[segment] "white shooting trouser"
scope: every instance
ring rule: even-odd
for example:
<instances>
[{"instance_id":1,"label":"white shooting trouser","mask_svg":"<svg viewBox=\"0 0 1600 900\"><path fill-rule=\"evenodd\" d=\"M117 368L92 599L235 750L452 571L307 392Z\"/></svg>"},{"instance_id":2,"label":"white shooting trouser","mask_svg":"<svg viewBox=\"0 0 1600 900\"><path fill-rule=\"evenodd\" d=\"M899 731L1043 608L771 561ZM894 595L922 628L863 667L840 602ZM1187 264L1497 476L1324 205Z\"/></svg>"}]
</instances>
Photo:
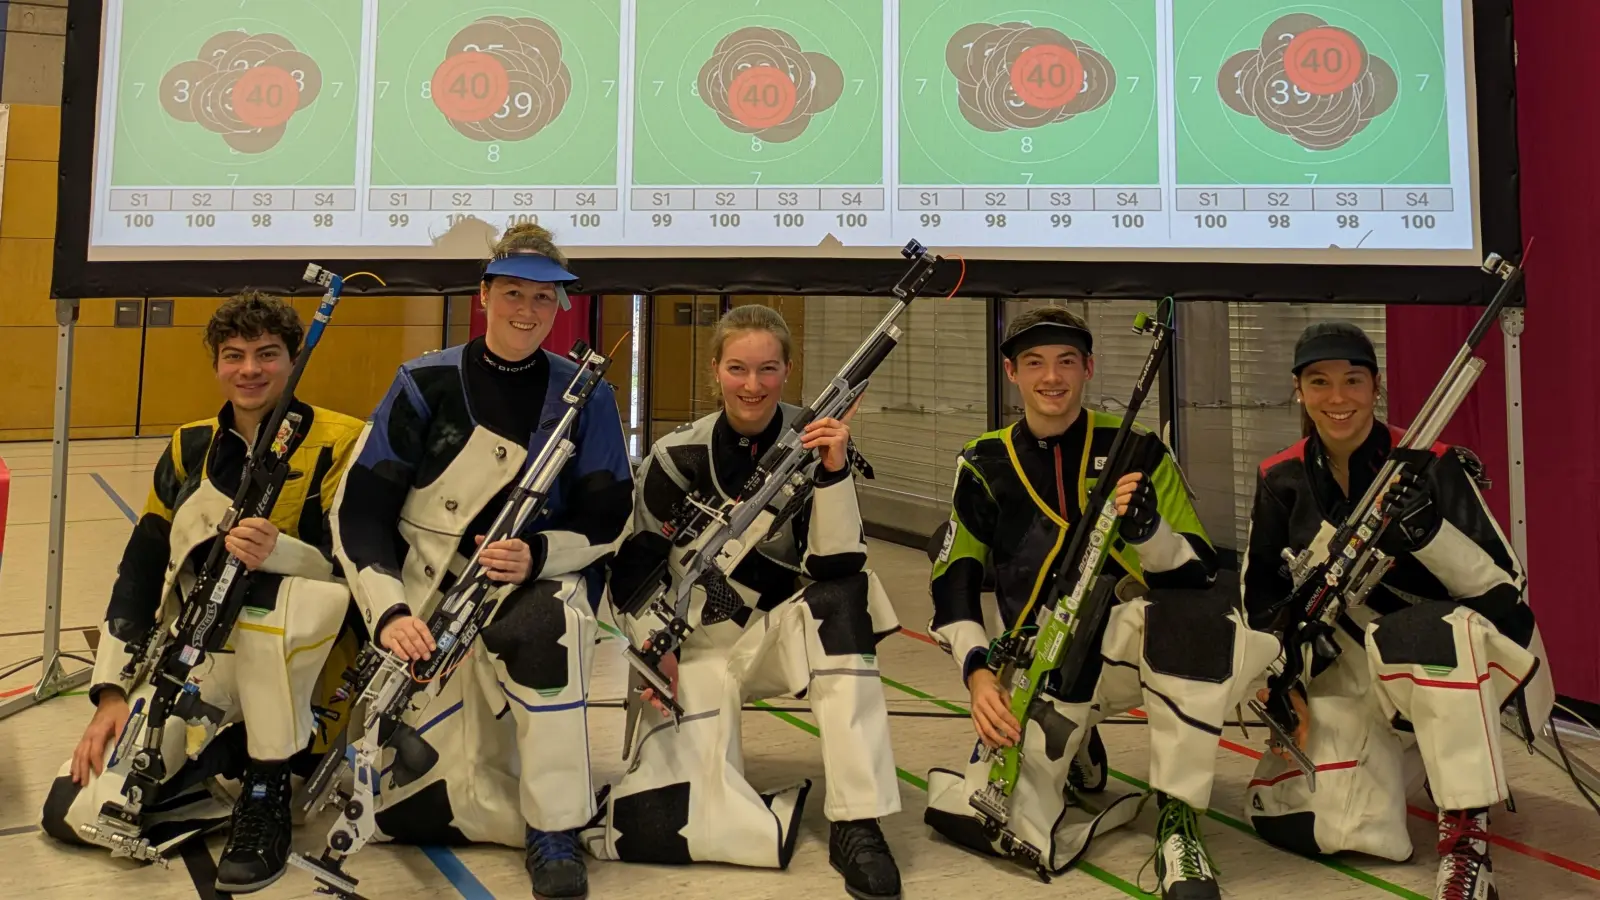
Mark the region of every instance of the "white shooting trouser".
<instances>
[{"instance_id":1,"label":"white shooting trouser","mask_svg":"<svg viewBox=\"0 0 1600 900\"><path fill-rule=\"evenodd\" d=\"M241 614L224 652L208 655L193 674L204 702L223 710L223 729L210 744L223 756L242 766L241 750L257 761L284 761L308 746L318 726L313 710L325 664L341 628L349 602L349 591L340 583L285 576L278 587L274 609L264 612L248 608ZM231 800L217 793L210 777L146 806L143 822L152 843L170 846L224 822L231 812ZM71 782L70 757L59 771L44 810L45 830L67 841L83 824L95 825L104 801L123 802L121 776L110 772L94 775L83 789ZM176 716L169 719L162 741L169 784L193 782L197 766L190 760L208 747L200 727L188 727ZM95 683L115 683L125 653L107 652L122 644L103 632ZM153 686L147 683L134 686L128 699L132 710L141 711L153 695ZM238 747L236 724L243 724L248 746ZM116 746L107 745L106 766L113 765Z\"/></svg>"},{"instance_id":2,"label":"white shooting trouser","mask_svg":"<svg viewBox=\"0 0 1600 900\"><path fill-rule=\"evenodd\" d=\"M416 844L483 842L524 847L526 825L546 832L580 828L595 815L595 790L590 773L587 728L587 692L598 629L583 576L575 574L538 581L511 591L476 644L438 695L406 719L439 754L434 769L405 787L395 787L387 753L377 815L379 839Z\"/></svg>"},{"instance_id":3,"label":"white shooting trouser","mask_svg":"<svg viewBox=\"0 0 1600 900\"><path fill-rule=\"evenodd\" d=\"M741 707L746 702L783 696L803 697L810 704L820 732L826 793L825 814L832 822L880 818L901 810L886 707L875 652L878 639L899 627L877 575L865 573L810 584L767 613L755 613L744 628L730 619L694 629L682 651L677 694L685 713L679 728L644 704L629 770L610 793L602 819L584 834L586 848L597 858L660 863L722 862L759 867L785 868L793 851L797 826L810 781L763 797L745 779L741 737Z\"/></svg>"},{"instance_id":4,"label":"white shooting trouser","mask_svg":"<svg viewBox=\"0 0 1600 900\"><path fill-rule=\"evenodd\" d=\"M1306 753L1317 766L1316 791L1309 790L1298 768L1269 753L1262 757L1248 791L1246 814L1264 839L1304 855L1357 851L1398 861L1410 857L1413 848L1406 826L1406 799L1425 775L1439 809L1454 810L1490 807L1508 797L1499 711L1525 683L1533 689L1548 678L1541 663L1543 645L1535 631L1531 652L1500 633L1487 619L1459 604L1430 601L1378 618L1367 626L1364 644L1357 644L1342 630L1335 633L1342 652L1337 662L1311 680L1308 702L1311 725ZM1540 724L1549 716L1549 700L1540 702L1538 689L1529 690L1530 718Z\"/></svg>"},{"instance_id":5,"label":"white shooting trouser","mask_svg":"<svg viewBox=\"0 0 1600 900\"><path fill-rule=\"evenodd\" d=\"M1182 596L1152 604L1148 599L1129 599L1111 608L1101 646L1102 668L1091 699L1076 703L1041 694L1025 724L1019 777L1010 801L1010 831L1041 852L1041 862L1057 874L1074 864L1097 834L1129 822L1138 814L1138 793L1125 793L1107 798L1076 798L1078 806L1069 805L1068 778L1071 765L1091 727L1103 719L1142 707L1148 714L1151 786L1203 811L1209 807L1222 724L1241 702L1251 683L1279 653L1277 639L1246 627L1239 613L1220 601ZM992 763L978 748L963 773L944 769L930 770L928 824L951 840L979 851L992 852L968 799L987 784Z\"/></svg>"}]
</instances>

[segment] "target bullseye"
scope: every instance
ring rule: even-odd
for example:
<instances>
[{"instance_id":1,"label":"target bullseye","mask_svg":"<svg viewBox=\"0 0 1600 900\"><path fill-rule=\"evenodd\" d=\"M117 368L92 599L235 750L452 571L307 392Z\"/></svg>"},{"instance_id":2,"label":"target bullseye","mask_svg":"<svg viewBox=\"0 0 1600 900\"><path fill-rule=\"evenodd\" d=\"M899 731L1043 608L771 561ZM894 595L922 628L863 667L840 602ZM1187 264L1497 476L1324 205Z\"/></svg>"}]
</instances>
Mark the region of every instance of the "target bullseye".
<instances>
[{"instance_id":1,"label":"target bullseye","mask_svg":"<svg viewBox=\"0 0 1600 900\"><path fill-rule=\"evenodd\" d=\"M1344 91L1356 82L1364 72L1366 62L1360 42L1349 31L1329 26L1307 30L1295 37L1285 52L1284 64L1288 78L1303 91L1315 95L1331 95Z\"/></svg>"},{"instance_id":2,"label":"target bullseye","mask_svg":"<svg viewBox=\"0 0 1600 900\"><path fill-rule=\"evenodd\" d=\"M235 116L246 125L260 130L285 124L299 106L300 92L298 83L290 72L278 66L262 65L250 69L238 79L232 90L231 105Z\"/></svg>"},{"instance_id":3,"label":"target bullseye","mask_svg":"<svg viewBox=\"0 0 1600 900\"><path fill-rule=\"evenodd\" d=\"M747 128L768 128L784 123L794 111L797 100L796 87L785 72L771 66L757 66L745 70L734 78L729 88L728 104L731 115Z\"/></svg>"},{"instance_id":4,"label":"target bullseye","mask_svg":"<svg viewBox=\"0 0 1600 900\"><path fill-rule=\"evenodd\" d=\"M510 87L509 74L500 59L489 53L470 51L449 56L436 70L431 83L431 97L438 110L452 121L464 123L480 121L501 110L509 97Z\"/></svg>"},{"instance_id":5,"label":"target bullseye","mask_svg":"<svg viewBox=\"0 0 1600 900\"><path fill-rule=\"evenodd\" d=\"M1041 109L1052 109L1069 103L1082 91L1084 82L1084 67L1077 53L1070 49L1056 44L1038 44L1023 51L1012 65L1010 75L1011 86L1019 98L1030 106Z\"/></svg>"}]
</instances>

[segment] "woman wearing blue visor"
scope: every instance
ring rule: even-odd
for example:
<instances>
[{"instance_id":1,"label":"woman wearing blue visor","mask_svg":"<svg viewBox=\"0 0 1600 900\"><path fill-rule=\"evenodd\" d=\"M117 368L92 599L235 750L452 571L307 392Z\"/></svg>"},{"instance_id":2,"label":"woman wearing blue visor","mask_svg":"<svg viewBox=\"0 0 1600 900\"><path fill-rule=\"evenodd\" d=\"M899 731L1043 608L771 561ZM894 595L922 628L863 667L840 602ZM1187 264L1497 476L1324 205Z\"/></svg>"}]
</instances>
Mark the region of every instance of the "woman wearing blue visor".
<instances>
[{"instance_id":1,"label":"woman wearing blue visor","mask_svg":"<svg viewBox=\"0 0 1600 900\"><path fill-rule=\"evenodd\" d=\"M596 634L595 612L604 584L601 566L632 512L632 478L613 388L603 381L594 391L570 436L578 448L551 490L545 510L519 537L485 546L478 559L509 591L475 648L435 698L408 720L438 752L439 762L426 776L398 787L385 777L377 819L380 838L415 844L499 843L524 848L536 898L586 897L587 878L575 831L596 814L587 747L586 699ZM527 464L536 457L561 413L563 392L577 369L561 352L540 349L560 310L569 309L565 285L575 280L547 230L521 225L506 232L484 270L480 291L488 322L485 336L405 363L363 433L354 462L331 510L335 551L369 630L383 647L404 659L425 659L436 649L424 621L476 548Z\"/></svg>"}]
</instances>

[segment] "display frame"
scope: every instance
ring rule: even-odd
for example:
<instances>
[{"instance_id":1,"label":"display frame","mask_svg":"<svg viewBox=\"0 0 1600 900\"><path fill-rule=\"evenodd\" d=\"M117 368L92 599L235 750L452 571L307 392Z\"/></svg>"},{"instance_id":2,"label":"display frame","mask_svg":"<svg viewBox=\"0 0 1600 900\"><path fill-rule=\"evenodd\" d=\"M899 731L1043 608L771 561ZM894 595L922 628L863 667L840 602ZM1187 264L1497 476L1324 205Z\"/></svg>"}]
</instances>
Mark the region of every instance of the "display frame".
<instances>
[{"instance_id":1,"label":"display frame","mask_svg":"<svg viewBox=\"0 0 1600 900\"><path fill-rule=\"evenodd\" d=\"M318 291L300 278L310 260L337 272L374 271L382 275L386 286L350 290L352 294L427 295L471 293L479 283L481 261L392 259L90 261L89 252L104 0L68 0L52 294L57 299L162 296L227 296L249 287L291 296ZM1145 258L1093 262L985 259L968 262L959 294L970 297L1123 299L1160 298L1265 302L1484 305L1497 285L1476 266L1313 263L1226 263L1157 261ZM880 259L807 257L675 258L588 257L573 261L584 293L770 294L878 296L888 294L903 273L905 262L890 250ZM1478 138L1478 201L1484 251L1520 261L1522 248L1513 0L1472 0ZM954 273L936 279L929 289L952 289ZM940 252L936 240L924 239L932 251Z\"/></svg>"}]
</instances>

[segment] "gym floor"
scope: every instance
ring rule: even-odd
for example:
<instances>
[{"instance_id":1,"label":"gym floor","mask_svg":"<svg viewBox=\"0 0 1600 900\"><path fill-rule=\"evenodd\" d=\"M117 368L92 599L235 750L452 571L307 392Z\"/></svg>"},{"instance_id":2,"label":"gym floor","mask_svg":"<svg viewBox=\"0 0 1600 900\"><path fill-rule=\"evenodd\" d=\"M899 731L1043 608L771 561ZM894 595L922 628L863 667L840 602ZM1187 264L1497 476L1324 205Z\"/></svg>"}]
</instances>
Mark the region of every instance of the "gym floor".
<instances>
[{"instance_id":1,"label":"gym floor","mask_svg":"<svg viewBox=\"0 0 1600 900\"><path fill-rule=\"evenodd\" d=\"M987 860L932 837L921 821L929 767L959 768L972 747L973 731L960 714L967 698L951 660L924 635L930 616L925 553L874 542L870 560L892 595L904 630L879 646L904 810L883 824L902 871L906 897L1117 898L1153 886L1154 809L1096 842L1083 865L1046 886L1016 866ZM49 784L75 744L92 710L80 690L0 722L0 897L73 898L113 895L150 899L216 897L209 883L221 836L163 868L111 860L105 851L63 847L38 832L39 810ZM787 872L714 865L677 868L590 862L591 897L649 896L742 898L847 896L827 860L827 825L821 805L821 764L814 727L803 702L779 699L743 718L749 780L759 789L814 779L797 852ZM1218 754L1218 783L1204 829L1227 897L1432 898L1435 864L1433 810L1425 794L1411 799L1411 832L1418 852L1408 864L1353 856L1318 862L1291 856L1259 841L1242 819L1242 799L1265 733L1229 728ZM76 441L71 449L62 618L62 650L89 657L89 636L98 629L127 534L144 500L164 439ZM1507 740L1517 813L1493 812L1495 869L1502 897L1600 897L1600 826L1563 771ZM43 623L50 494L50 444L0 444L13 478L0 581L0 671L39 653ZM530 896L520 852L503 847L418 848L371 845L348 864L367 897L513 898ZM1101 729L1110 754L1114 789L1141 789L1147 768L1146 737L1136 715ZM621 776L622 712L601 706L590 712L590 734L597 782ZM595 670L592 699L597 705L621 700L625 673L616 642L608 636ZM278 883L256 895L266 899L316 897L310 877L293 868ZM25 694L40 672L37 665L0 679L0 700ZM296 849L320 852L330 810L296 835ZM1574 734L1565 738L1569 751L1600 765L1600 745Z\"/></svg>"}]
</instances>

